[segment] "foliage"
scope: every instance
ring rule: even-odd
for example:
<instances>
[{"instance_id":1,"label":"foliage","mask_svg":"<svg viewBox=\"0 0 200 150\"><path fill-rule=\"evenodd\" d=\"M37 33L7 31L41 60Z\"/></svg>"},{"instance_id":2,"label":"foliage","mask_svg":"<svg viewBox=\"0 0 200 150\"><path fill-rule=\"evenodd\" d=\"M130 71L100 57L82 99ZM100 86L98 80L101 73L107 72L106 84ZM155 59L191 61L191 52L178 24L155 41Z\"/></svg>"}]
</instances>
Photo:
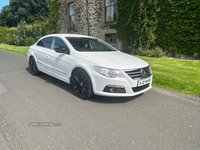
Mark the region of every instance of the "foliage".
<instances>
[{"instance_id":1,"label":"foliage","mask_svg":"<svg viewBox=\"0 0 200 150\"><path fill-rule=\"evenodd\" d=\"M164 50L158 46L158 47L155 48L151 50L143 48L144 49L140 48L137 48L139 49L134 52L134 53L138 55L152 57L158 57L156 58L160 57L164 57L166 54L167 53L162 51Z\"/></svg>"},{"instance_id":2,"label":"foliage","mask_svg":"<svg viewBox=\"0 0 200 150\"><path fill-rule=\"evenodd\" d=\"M31 45L35 42L41 37L48 34L57 33L59 32L61 27L59 22L58 21L59 18L60 2L59 0L50 0L49 3L49 9L50 13L49 15L49 19L44 22L38 23L36 23L31 26L29 26L27 33L28 39L27 37L26 42L25 40L26 45Z\"/></svg>"},{"instance_id":3,"label":"foliage","mask_svg":"<svg viewBox=\"0 0 200 150\"><path fill-rule=\"evenodd\" d=\"M24 42L27 37L27 25L25 21L20 21L20 22L17 27L17 33L15 43L15 45L23 46L26 44Z\"/></svg>"},{"instance_id":4,"label":"foliage","mask_svg":"<svg viewBox=\"0 0 200 150\"><path fill-rule=\"evenodd\" d=\"M6 27L0 26L0 43L5 43L6 41L7 28Z\"/></svg>"},{"instance_id":5,"label":"foliage","mask_svg":"<svg viewBox=\"0 0 200 150\"><path fill-rule=\"evenodd\" d=\"M47 0L9 0L10 4L6 6L3 7L1 12L0 15L0 24L1 26L16 27L19 22L20 24L20 20L24 20L25 21L29 24L34 22L37 21L43 21L47 19L45 18L48 18L49 11L48 7L48 3Z\"/></svg>"},{"instance_id":6,"label":"foliage","mask_svg":"<svg viewBox=\"0 0 200 150\"><path fill-rule=\"evenodd\" d=\"M25 42L24 42L27 37L27 25L25 21L21 21L18 25L17 28L12 28L8 29L6 41L6 43L13 45L16 45L21 46L25 45Z\"/></svg>"},{"instance_id":7,"label":"foliage","mask_svg":"<svg viewBox=\"0 0 200 150\"><path fill-rule=\"evenodd\" d=\"M28 29L27 34L28 38L25 43L27 44L25 45L31 45L35 42L40 38L45 35L53 33L57 33L59 32L61 27L60 28L60 23L58 21L59 17L59 13L60 7L59 9L60 4L59 0L50 0L49 3L49 9L50 13L49 15L49 19L44 22L36 23L31 26L28 27Z\"/></svg>"},{"instance_id":8,"label":"foliage","mask_svg":"<svg viewBox=\"0 0 200 150\"><path fill-rule=\"evenodd\" d=\"M119 0L117 1L118 9L118 13L117 24L113 27L117 29L117 34L118 38L122 41L122 49L129 49L130 52L130 46L136 48L134 49L138 49L138 47L145 48L152 48L155 44L155 40L156 38L155 33L157 21L156 20L156 10L155 12L156 6L156 0L145 0L141 1L135 0L131 0L127 1L123 0Z\"/></svg>"},{"instance_id":9,"label":"foliage","mask_svg":"<svg viewBox=\"0 0 200 150\"><path fill-rule=\"evenodd\" d=\"M6 43L11 45L15 45L16 38L17 34L17 28L10 28L10 30L9 28L7 32Z\"/></svg>"},{"instance_id":10,"label":"foliage","mask_svg":"<svg viewBox=\"0 0 200 150\"><path fill-rule=\"evenodd\" d=\"M60 1L58 0L50 0L49 7L50 14L49 25L49 33L57 33L59 32L61 28L60 27L60 23L58 22L59 16L60 12L59 14L60 6Z\"/></svg>"},{"instance_id":11,"label":"foliage","mask_svg":"<svg viewBox=\"0 0 200 150\"><path fill-rule=\"evenodd\" d=\"M159 9L157 10L158 18L158 26L157 30L158 40L162 47L167 50L173 48L175 52L181 53L187 55L192 55L196 52L200 52L200 1L196 0L188 0L184 1L174 0L166 1L158 0Z\"/></svg>"},{"instance_id":12,"label":"foliage","mask_svg":"<svg viewBox=\"0 0 200 150\"><path fill-rule=\"evenodd\" d=\"M36 23L31 26L28 27L27 36L30 38L31 37L35 39L35 41L39 39L41 37L48 34L48 22L46 21L47 22Z\"/></svg>"},{"instance_id":13,"label":"foliage","mask_svg":"<svg viewBox=\"0 0 200 150\"><path fill-rule=\"evenodd\" d=\"M60 4L59 0L50 0L49 2L49 6L50 14L49 18L45 21L39 23L35 23L32 25L27 25L26 22L21 20L19 24L18 22L17 28L12 28L8 29L8 33L7 36L6 41L8 44L21 46L25 45L29 46L33 44L40 38L45 35L53 33L58 33L60 30L60 23L58 22L59 16L59 8Z\"/></svg>"},{"instance_id":14,"label":"foliage","mask_svg":"<svg viewBox=\"0 0 200 150\"><path fill-rule=\"evenodd\" d=\"M186 55L192 55L196 52L200 52L200 4L199 0L184 0L186 1L172 0L165 1L159 0L145 0L141 1L137 0L117 0L118 10L118 14L117 23L114 27L117 31L117 36L122 42L122 50L131 53L133 49L137 50L139 47L143 49L148 49L155 48L158 44L166 51L182 53Z\"/></svg>"},{"instance_id":15,"label":"foliage","mask_svg":"<svg viewBox=\"0 0 200 150\"><path fill-rule=\"evenodd\" d=\"M36 39L32 37L28 37L30 38L26 38L25 41L25 45L28 46L33 45L36 41Z\"/></svg>"}]
</instances>

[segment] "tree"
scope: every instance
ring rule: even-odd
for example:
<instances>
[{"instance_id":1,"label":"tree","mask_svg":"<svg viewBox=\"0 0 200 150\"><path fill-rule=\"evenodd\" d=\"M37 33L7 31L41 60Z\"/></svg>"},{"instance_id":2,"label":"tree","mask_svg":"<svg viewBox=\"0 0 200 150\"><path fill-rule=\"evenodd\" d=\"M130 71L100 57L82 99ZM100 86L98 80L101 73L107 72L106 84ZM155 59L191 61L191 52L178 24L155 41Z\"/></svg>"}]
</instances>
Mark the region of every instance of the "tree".
<instances>
[{"instance_id":1,"label":"tree","mask_svg":"<svg viewBox=\"0 0 200 150\"><path fill-rule=\"evenodd\" d=\"M36 21L45 21L47 17L48 19L49 11L48 4L47 0L10 0L10 4L4 7L3 8L0 14L0 26L16 27L18 23L22 20L26 21L28 25L29 24L32 23Z\"/></svg>"}]
</instances>

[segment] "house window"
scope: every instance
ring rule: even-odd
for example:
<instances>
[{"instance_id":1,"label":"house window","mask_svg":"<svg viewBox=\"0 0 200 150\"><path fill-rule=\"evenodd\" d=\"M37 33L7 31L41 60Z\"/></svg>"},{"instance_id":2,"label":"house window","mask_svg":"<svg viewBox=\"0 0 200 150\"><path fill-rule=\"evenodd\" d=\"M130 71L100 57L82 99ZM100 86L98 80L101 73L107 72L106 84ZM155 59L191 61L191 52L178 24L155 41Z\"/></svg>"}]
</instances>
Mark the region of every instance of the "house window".
<instances>
[{"instance_id":1,"label":"house window","mask_svg":"<svg viewBox=\"0 0 200 150\"><path fill-rule=\"evenodd\" d=\"M110 44L117 44L116 37L116 33L112 34L105 34L105 41Z\"/></svg>"},{"instance_id":2,"label":"house window","mask_svg":"<svg viewBox=\"0 0 200 150\"><path fill-rule=\"evenodd\" d=\"M108 23L116 22L116 11L117 13L116 8L116 4L117 0L105 0L105 22Z\"/></svg>"},{"instance_id":3,"label":"house window","mask_svg":"<svg viewBox=\"0 0 200 150\"><path fill-rule=\"evenodd\" d=\"M75 28L75 21L74 8L74 3L70 3L69 6L69 18L70 28Z\"/></svg>"}]
</instances>

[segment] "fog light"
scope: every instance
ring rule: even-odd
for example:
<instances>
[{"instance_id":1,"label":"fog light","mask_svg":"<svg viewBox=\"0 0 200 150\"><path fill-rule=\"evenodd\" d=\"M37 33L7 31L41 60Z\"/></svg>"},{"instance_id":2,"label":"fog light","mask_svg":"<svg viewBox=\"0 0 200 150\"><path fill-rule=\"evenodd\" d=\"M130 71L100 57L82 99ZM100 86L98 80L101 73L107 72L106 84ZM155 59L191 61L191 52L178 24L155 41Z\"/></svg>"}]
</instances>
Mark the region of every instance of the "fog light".
<instances>
[{"instance_id":1,"label":"fog light","mask_svg":"<svg viewBox=\"0 0 200 150\"><path fill-rule=\"evenodd\" d=\"M114 93L126 93L125 87L118 85L108 85L104 88L103 92Z\"/></svg>"},{"instance_id":2,"label":"fog light","mask_svg":"<svg viewBox=\"0 0 200 150\"><path fill-rule=\"evenodd\" d=\"M114 88L110 88L110 92L114 93L115 91L115 89Z\"/></svg>"}]
</instances>

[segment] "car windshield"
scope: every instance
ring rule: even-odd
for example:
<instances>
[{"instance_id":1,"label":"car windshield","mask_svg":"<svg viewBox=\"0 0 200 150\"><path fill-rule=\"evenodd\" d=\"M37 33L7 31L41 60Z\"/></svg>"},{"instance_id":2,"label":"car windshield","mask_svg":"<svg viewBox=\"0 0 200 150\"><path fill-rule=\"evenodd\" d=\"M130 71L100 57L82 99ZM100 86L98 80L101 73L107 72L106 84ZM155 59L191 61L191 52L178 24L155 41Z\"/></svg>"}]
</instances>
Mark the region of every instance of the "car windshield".
<instances>
[{"instance_id":1,"label":"car windshield","mask_svg":"<svg viewBox=\"0 0 200 150\"><path fill-rule=\"evenodd\" d=\"M98 39L89 38L79 37L66 37L67 41L68 40L75 50L79 51L90 52L107 51L118 51L112 47L108 44L105 43Z\"/></svg>"}]
</instances>

